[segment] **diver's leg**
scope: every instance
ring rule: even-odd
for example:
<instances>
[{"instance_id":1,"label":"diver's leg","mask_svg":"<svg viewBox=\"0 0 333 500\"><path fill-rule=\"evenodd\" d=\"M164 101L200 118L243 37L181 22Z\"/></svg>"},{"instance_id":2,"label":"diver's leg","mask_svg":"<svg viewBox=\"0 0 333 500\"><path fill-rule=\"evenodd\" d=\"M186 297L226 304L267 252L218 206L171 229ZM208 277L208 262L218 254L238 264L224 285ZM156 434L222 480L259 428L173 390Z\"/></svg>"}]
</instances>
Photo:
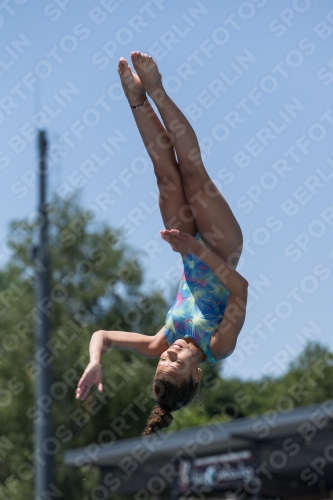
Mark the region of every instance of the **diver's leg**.
<instances>
[{"instance_id":1,"label":"diver's leg","mask_svg":"<svg viewBox=\"0 0 333 500\"><path fill-rule=\"evenodd\" d=\"M242 233L239 225L233 213L225 199L211 180L203 164L197 137L192 127L182 112L164 90L160 73L155 62L150 56L134 51L131 55L133 64L147 92L155 103L170 137L172 137L184 188L185 195L195 217L196 225L205 242L220 256L235 268L242 249Z\"/></svg>"},{"instance_id":2,"label":"diver's leg","mask_svg":"<svg viewBox=\"0 0 333 500\"><path fill-rule=\"evenodd\" d=\"M159 190L159 203L162 217L164 224L167 229L176 228L180 230L194 235L197 230L195 220L186 198L183 185L182 179L176 159L173 145L168 133L160 121L150 103L147 100L142 107L135 109L131 108L135 120L145 146L151 159L153 164ZM142 103L146 96L145 90L142 85L138 76L132 73L125 59L121 58L118 66L118 70L124 90L130 105L134 106Z\"/></svg>"}]
</instances>

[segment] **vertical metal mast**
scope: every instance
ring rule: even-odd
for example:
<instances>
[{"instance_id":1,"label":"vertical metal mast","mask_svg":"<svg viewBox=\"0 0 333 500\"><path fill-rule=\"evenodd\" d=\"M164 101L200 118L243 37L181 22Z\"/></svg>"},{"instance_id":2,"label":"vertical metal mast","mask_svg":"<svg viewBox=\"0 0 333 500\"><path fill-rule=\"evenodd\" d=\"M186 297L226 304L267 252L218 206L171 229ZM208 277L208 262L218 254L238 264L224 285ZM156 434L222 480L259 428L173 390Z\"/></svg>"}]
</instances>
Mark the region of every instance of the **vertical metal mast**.
<instances>
[{"instance_id":1,"label":"vertical metal mast","mask_svg":"<svg viewBox=\"0 0 333 500\"><path fill-rule=\"evenodd\" d=\"M48 491L51 481L53 460L47 448L48 440L52 435L50 405L45 403L50 391L50 367L44 356L45 346L49 339L49 278L47 248L48 230L46 200L46 163L47 143L44 131L40 131L38 135L39 163L39 199L38 203L39 225L39 238L38 245L35 250L36 277L35 292L35 365L36 370L35 391L35 407L37 417L34 424L35 480L35 500L43 498L42 491Z\"/></svg>"}]
</instances>

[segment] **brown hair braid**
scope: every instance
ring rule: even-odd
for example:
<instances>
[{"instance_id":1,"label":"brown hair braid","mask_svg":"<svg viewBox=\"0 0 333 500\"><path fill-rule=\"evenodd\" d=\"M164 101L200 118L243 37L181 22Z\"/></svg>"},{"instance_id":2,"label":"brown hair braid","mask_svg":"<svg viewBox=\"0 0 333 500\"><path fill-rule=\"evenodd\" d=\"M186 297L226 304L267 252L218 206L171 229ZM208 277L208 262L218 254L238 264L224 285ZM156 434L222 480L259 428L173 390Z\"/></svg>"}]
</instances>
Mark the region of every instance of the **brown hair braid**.
<instances>
[{"instance_id":1,"label":"brown hair braid","mask_svg":"<svg viewBox=\"0 0 333 500\"><path fill-rule=\"evenodd\" d=\"M153 384L152 391L153 397L156 403L148 420L147 425L142 434L143 438L170 426L173 420L171 413L189 404L197 394L199 386L199 382L197 382L191 377L178 385L164 377L157 378L155 377Z\"/></svg>"}]
</instances>

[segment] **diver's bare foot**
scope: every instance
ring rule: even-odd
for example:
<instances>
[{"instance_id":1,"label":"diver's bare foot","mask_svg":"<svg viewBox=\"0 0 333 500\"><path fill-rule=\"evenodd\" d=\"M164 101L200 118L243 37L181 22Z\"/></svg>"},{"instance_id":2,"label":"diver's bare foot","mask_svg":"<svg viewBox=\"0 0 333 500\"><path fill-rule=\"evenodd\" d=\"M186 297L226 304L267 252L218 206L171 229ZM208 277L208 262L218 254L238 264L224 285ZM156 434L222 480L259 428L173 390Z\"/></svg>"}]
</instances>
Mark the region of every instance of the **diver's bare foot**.
<instances>
[{"instance_id":1,"label":"diver's bare foot","mask_svg":"<svg viewBox=\"0 0 333 500\"><path fill-rule=\"evenodd\" d=\"M122 56L119 61L118 67L118 71L124 91L130 105L135 106L142 104L146 96L146 92L138 75L132 73L131 69L126 61Z\"/></svg>"},{"instance_id":2,"label":"diver's bare foot","mask_svg":"<svg viewBox=\"0 0 333 500\"><path fill-rule=\"evenodd\" d=\"M161 95L164 91L162 84L162 77L159 71L156 63L151 56L136 51L131 53L131 59L134 67L139 77L142 84L150 97L154 99L154 95Z\"/></svg>"}]
</instances>

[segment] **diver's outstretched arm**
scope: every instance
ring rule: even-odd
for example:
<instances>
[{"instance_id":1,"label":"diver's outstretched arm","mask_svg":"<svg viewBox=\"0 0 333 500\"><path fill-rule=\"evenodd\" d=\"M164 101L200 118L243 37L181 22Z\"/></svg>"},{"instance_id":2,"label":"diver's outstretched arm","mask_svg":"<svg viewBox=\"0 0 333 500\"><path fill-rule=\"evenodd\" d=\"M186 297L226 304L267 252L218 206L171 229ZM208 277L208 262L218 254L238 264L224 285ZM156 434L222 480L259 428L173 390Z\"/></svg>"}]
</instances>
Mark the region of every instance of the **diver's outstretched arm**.
<instances>
[{"instance_id":1,"label":"diver's outstretched arm","mask_svg":"<svg viewBox=\"0 0 333 500\"><path fill-rule=\"evenodd\" d=\"M95 360L100 362L101 358L100 350L104 353L108 350L114 348L132 350L145 357L151 358L158 357L161 352L160 340L163 336L164 326L156 335L152 336L133 332L115 331L110 331L102 330L94 333L91 340L89 350L91 359Z\"/></svg>"},{"instance_id":2,"label":"diver's outstretched arm","mask_svg":"<svg viewBox=\"0 0 333 500\"><path fill-rule=\"evenodd\" d=\"M154 358L159 356L169 347L164 337L164 326L156 335L152 336L132 332L114 331L110 331L100 330L95 332L92 336L89 347L90 361L85 370L77 386L76 395L76 399L84 400L87 396L92 385L96 384L99 391L102 392L103 388L102 383L102 359L105 353L110 349L115 348L132 350L148 358Z\"/></svg>"}]
</instances>

